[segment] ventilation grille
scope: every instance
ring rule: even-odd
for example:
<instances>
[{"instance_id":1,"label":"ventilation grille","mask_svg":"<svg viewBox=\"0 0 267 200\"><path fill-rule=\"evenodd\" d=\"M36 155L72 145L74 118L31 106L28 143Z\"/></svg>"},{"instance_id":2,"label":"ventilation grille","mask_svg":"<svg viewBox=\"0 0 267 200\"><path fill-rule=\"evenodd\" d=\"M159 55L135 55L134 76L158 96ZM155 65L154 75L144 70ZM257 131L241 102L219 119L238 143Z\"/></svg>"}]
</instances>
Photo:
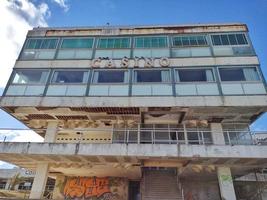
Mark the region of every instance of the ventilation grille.
<instances>
[{"instance_id":1,"label":"ventilation grille","mask_svg":"<svg viewBox=\"0 0 267 200\"><path fill-rule=\"evenodd\" d=\"M43 119L47 120L56 119L52 116L47 114L30 114L26 117L30 120L37 119Z\"/></svg>"},{"instance_id":2,"label":"ventilation grille","mask_svg":"<svg viewBox=\"0 0 267 200\"><path fill-rule=\"evenodd\" d=\"M129 107L125 108L119 107L93 107L95 108L87 107L76 107L74 108L69 108L73 111L81 111L95 113L99 113L103 112L109 114L121 115L125 115L130 114L128 115L135 114L139 114L140 112L139 108L137 107Z\"/></svg>"},{"instance_id":3,"label":"ventilation grille","mask_svg":"<svg viewBox=\"0 0 267 200\"><path fill-rule=\"evenodd\" d=\"M88 117L84 115L73 115L69 116L65 115L57 115L57 117L56 115L57 119L62 120L88 120Z\"/></svg>"}]
</instances>

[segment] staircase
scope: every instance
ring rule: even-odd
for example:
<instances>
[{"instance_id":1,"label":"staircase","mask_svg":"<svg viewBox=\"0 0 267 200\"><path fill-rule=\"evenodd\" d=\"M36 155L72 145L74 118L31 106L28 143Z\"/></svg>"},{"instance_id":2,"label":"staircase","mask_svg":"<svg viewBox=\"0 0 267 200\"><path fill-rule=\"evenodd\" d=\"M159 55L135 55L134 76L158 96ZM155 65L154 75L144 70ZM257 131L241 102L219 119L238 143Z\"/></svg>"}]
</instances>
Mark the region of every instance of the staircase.
<instances>
[{"instance_id":1,"label":"staircase","mask_svg":"<svg viewBox=\"0 0 267 200\"><path fill-rule=\"evenodd\" d=\"M183 200L182 192L179 188L177 180L177 176L175 172L176 171L171 169L166 170L166 169L162 170L162 169L157 170L145 169L143 173L143 177L141 185L142 189L142 200Z\"/></svg>"}]
</instances>

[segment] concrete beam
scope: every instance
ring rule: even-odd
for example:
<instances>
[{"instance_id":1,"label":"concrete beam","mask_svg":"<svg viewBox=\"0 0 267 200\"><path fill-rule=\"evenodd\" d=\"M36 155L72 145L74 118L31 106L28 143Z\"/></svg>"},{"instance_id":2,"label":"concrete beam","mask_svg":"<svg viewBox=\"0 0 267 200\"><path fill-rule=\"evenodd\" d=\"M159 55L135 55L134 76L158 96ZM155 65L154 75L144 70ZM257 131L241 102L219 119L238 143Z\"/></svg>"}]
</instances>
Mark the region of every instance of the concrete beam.
<instances>
[{"instance_id":1,"label":"concrete beam","mask_svg":"<svg viewBox=\"0 0 267 200\"><path fill-rule=\"evenodd\" d=\"M227 145L188 145L180 144L182 145L170 144L86 144L46 143L26 143L6 142L4 143L0 143L0 160L1 158L2 154L6 161L9 158L5 155L15 154L30 155L40 155L72 157L75 158L76 155L81 156L99 156L102 160L102 156L123 156L144 158L159 157L182 158L245 158L266 159L267 151L267 146L247 145L237 145L233 146Z\"/></svg>"},{"instance_id":2,"label":"concrete beam","mask_svg":"<svg viewBox=\"0 0 267 200\"><path fill-rule=\"evenodd\" d=\"M15 106L50 107L69 107L70 105L73 107L162 107L163 105L166 107L186 107L190 106L195 107L204 107L208 106L211 107L224 106L233 107L237 106L252 107L256 106L261 107L265 110L267 110L267 95L253 95L249 96L199 96L189 97L185 96L173 97L174 96L167 97L157 96L149 97L21 97L14 97L8 96L2 97L0 104L1 107Z\"/></svg>"}]
</instances>

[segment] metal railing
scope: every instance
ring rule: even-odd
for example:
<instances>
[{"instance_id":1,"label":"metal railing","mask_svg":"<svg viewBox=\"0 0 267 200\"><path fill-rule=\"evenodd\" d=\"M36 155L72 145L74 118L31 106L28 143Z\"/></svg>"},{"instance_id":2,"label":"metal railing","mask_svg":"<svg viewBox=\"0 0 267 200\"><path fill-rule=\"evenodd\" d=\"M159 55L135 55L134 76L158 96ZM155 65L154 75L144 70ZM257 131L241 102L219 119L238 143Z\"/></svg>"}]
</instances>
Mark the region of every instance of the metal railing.
<instances>
[{"instance_id":1,"label":"metal railing","mask_svg":"<svg viewBox=\"0 0 267 200\"><path fill-rule=\"evenodd\" d=\"M99 128L81 129L59 129L58 132L57 141L55 142L62 143L107 143L114 144L118 143L129 144L181 144L204 145L209 145L213 144L213 134L223 134L221 133L212 133L209 129L181 128L142 128L117 128L103 129ZM267 145L267 132L253 132L246 130L224 130L223 135L226 145ZM18 142L14 138L14 131L16 136L20 135L21 130L21 135L25 135L25 140L22 142L37 142L30 139L32 138L27 138L27 136L24 129L18 129L7 132L6 129L0 129L0 142ZM70 132L68 136L64 135L60 136L60 133L65 133Z\"/></svg>"}]
</instances>

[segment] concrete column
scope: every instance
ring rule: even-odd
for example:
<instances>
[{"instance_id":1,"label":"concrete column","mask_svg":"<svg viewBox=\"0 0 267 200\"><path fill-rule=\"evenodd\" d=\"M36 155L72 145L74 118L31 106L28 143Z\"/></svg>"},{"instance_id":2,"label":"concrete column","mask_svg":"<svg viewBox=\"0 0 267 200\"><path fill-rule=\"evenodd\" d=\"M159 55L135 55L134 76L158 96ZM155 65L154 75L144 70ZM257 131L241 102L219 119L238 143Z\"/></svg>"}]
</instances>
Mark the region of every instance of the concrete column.
<instances>
[{"instance_id":1,"label":"concrete column","mask_svg":"<svg viewBox=\"0 0 267 200\"><path fill-rule=\"evenodd\" d=\"M56 121L49 121L47 127L46 133L45 135L44 142L55 142L56 140L57 132L58 122Z\"/></svg>"},{"instance_id":2,"label":"concrete column","mask_svg":"<svg viewBox=\"0 0 267 200\"><path fill-rule=\"evenodd\" d=\"M225 145L225 141L223 133L223 131L221 123L211 123L210 126L211 128L211 132L214 145L215 144L221 145Z\"/></svg>"},{"instance_id":3,"label":"concrete column","mask_svg":"<svg viewBox=\"0 0 267 200\"><path fill-rule=\"evenodd\" d=\"M223 200L236 200L235 190L234 189L233 180L231 175L231 171L229 167L218 167L217 170L217 174L219 183L221 198Z\"/></svg>"},{"instance_id":4,"label":"concrete column","mask_svg":"<svg viewBox=\"0 0 267 200\"><path fill-rule=\"evenodd\" d=\"M41 164L37 164L36 172L33 183L32 188L30 194L30 199L41 199L45 190L46 182L47 182L48 172L49 167L48 163L45 163Z\"/></svg>"},{"instance_id":5,"label":"concrete column","mask_svg":"<svg viewBox=\"0 0 267 200\"><path fill-rule=\"evenodd\" d=\"M12 178L9 178L6 183L5 188L5 190L9 190L11 187L12 182Z\"/></svg>"},{"instance_id":6,"label":"concrete column","mask_svg":"<svg viewBox=\"0 0 267 200\"><path fill-rule=\"evenodd\" d=\"M55 186L53 192L53 199L64 199L64 196L62 195L62 191L59 190L61 189L63 184L64 184L65 178L65 176L60 174L61 175L57 175L56 178Z\"/></svg>"}]
</instances>

